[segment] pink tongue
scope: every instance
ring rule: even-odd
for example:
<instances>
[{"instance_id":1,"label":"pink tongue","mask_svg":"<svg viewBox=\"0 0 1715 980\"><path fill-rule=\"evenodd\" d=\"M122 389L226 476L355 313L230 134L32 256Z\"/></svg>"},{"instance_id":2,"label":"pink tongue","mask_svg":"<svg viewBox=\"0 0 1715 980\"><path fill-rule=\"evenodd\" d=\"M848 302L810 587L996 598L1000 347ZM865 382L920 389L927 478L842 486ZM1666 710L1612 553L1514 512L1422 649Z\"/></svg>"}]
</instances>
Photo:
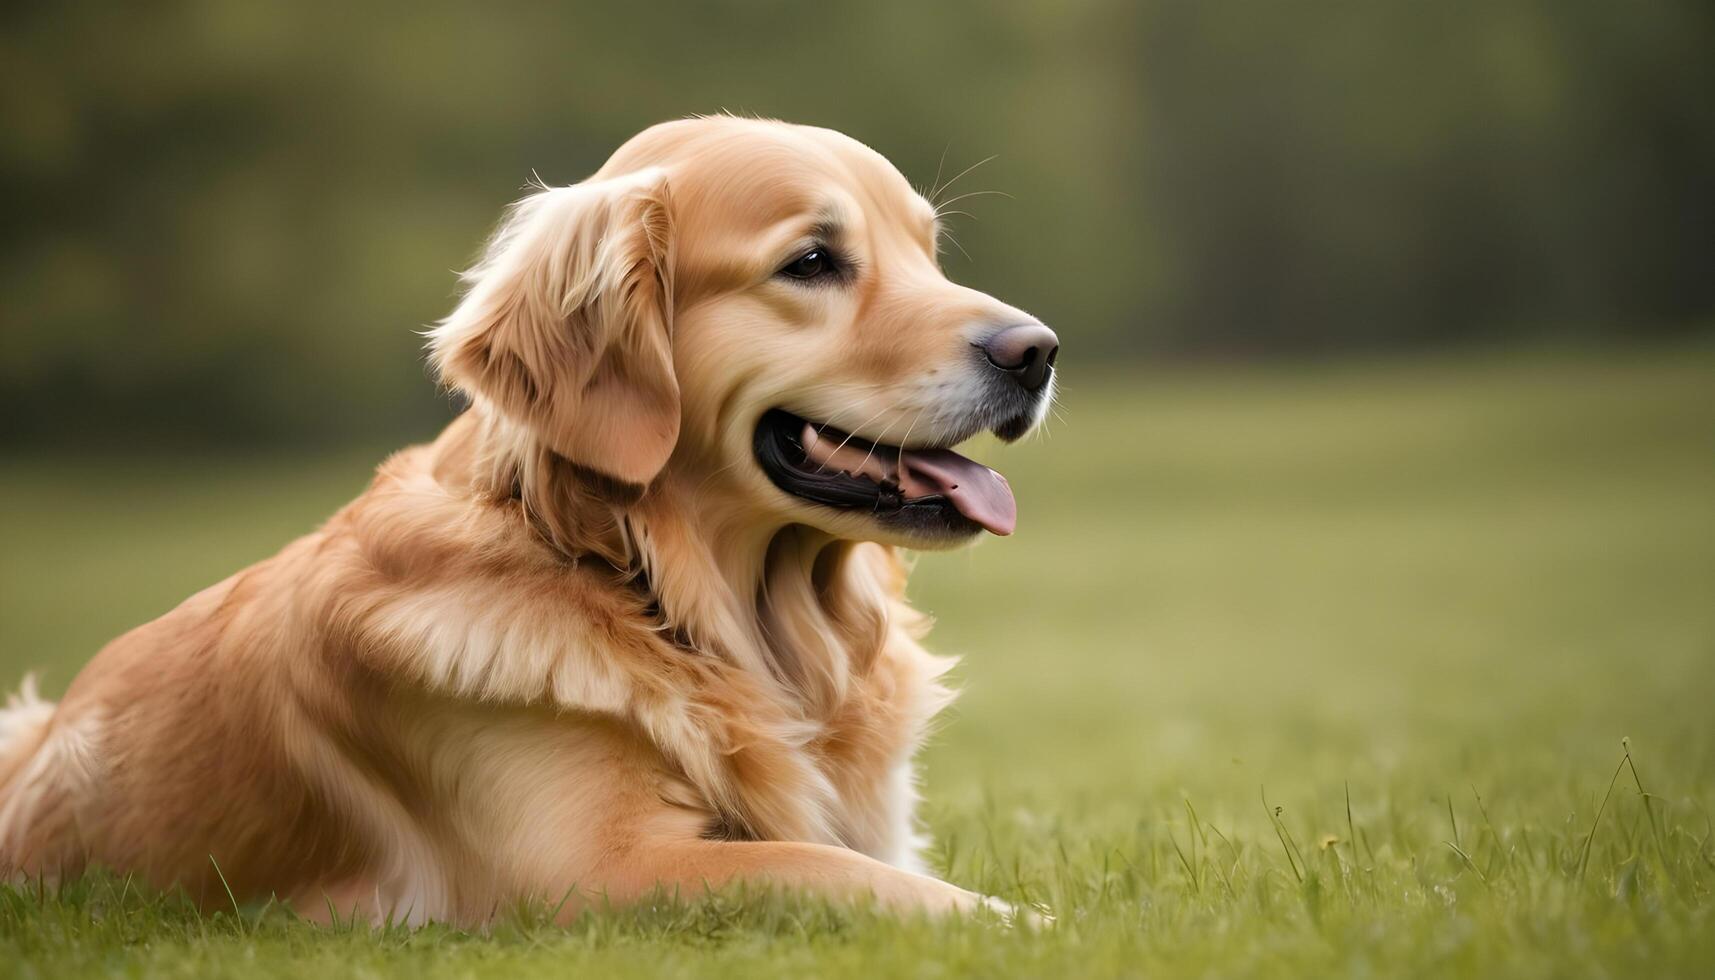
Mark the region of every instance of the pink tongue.
<instances>
[{"instance_id":1,"label":"pink tongue","mask_svg":"<svg viewBox=\"0 0 1715 980\"><path fill-rule=\"evenodd\" d=\"M961 514L998 536L1010 535L1016 528L1016 503L1007 480L998 472L950 450L907 450L901 454L905 472L901 487L908 498L936 494L946 496Z\"/></svg>"},{"instance_id":2,"label":"pink tongue","mask_svg":"<svg viewBox=\"0 0 1715 980\"><path fill-rule=\"evenodd\" d=\"M908 499L940 495L946 497L961 514L997 535L1010 535L1016 527L1016 504L1008 483L1000 473L947 449L899 451L879 444L860 449L849 437L835 440L807 422L800 436L809 461L821 468L834 468L855 476L861 475L879 484L897 481L902 494Z\"/></svg>"}]
</instances>

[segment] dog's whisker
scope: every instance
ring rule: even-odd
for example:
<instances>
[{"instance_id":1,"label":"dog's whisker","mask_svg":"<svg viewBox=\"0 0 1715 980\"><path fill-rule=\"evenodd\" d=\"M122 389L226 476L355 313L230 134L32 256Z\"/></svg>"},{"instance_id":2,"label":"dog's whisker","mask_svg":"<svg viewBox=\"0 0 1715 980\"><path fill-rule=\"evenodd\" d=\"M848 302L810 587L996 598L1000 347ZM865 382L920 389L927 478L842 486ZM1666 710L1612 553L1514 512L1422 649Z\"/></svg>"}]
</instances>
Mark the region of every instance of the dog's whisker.
<instances>
[{"instance_id":1,"label":"dog's whisker","mask_svg":"<svg viewBox=\"0 0 1715 980\"><path fill-rule=\"evenodd\" d=\"M945 192L965 176L989 162L998 158L998 154L991 155L969 166L937 188L937 194ZM938 207L939 202L933 201L930 202Z\"/></svg>"},{"instance_id":2,"label":"dog's whisker","mask_svg":"<svg viewBox=\"0 0 1715 980\"><path fill-rule=\"evenodd\" d=\"M836 412L831 416L815 424L819 436L824 435L829 428L841 430L840 421L854 409L847 409ZM884 407L864 422L859 424L856 429L868 424L881 414L888 410ZM848 441L851 435L852 430L848 430ZM846 443L842 442L841 447Z\"/></svg>"},{"instance_id":3,"label":"dog's whisker","mask_svg":"<svg viewBox=\"0 0 1715 980\"><path fill-rule=\"evenodd\" d=\"M878 444L885 440L888 431L890 431L895 422L890 422L876 439L870 441L870 448L863 461L859 465L858 470L863 469L873 456L874 450Z\"/></svg>"},{"instance_id":4,"label":"dog's whisker","mask_svg":"<svg viewBox=\"0 0 1715 980\"><path fill-rule=\"evenodd\" d=\"M973 262L975 261L968 252L950 231L942 230L945 236L965 257L968 261Z\"/></svg>"},{"instance_id":5,"label":"dog's whisker","mask_svg":"<svg viewBox=\"0 0 1715 980\"><path fill-rule=\"evenodd\" d=\"M830 458L844 448L855 435L855 431L847 434L845 439L829 454ZM890 406L881 409L864 422L860 424L857 428L861 428L868 425L889 410ZM825 471L825 463L817 466L816 474ZM877 440L870 440L871 444L871 453L873 453L874 446ZM882 435L885 436L886 430L884 427ZM818 434L823 430L819 429Z\"/></svg>"},{"instance_id":6,"label":"dog's whisker","mask_svg":"<svg viewBox=\"0 0 1715 980\"><path fill-rule=\"evenodd\" d=\"M904 436L898 444L901 450L896 457L895 478L903 484L905 477L905 447L909 444L911 435L916 425L920 421L925 410L920 407L908 428Z\"/></svg>"},{"instance_id":7,"label":"dog's whisker","mask_svg":"<svg viewBox=\"0 0 1715 980\"><path fill-rule=\"evenodd\" d=\"M922 194L925 199L932 202L934 198L940 191L940 181L947 155L950 150L950 141L945 145L937 165L935 176L927 192Z\"/></svg>"},{"instance_id":8,"label":"dog's whisker","mask_svg":"<svg viewBox=\"0 0 1715 980\"><path fill-rule=\"evenodd\" d=\"M984 196L1001 196L1009 199L1014 199L1013 195L1003 191L989 189L991 190L978 190L964 193L941 203L945 205L950 205L969 198ZM937 213L941 213L938 206Z\"/></svg>"}]
</instances>

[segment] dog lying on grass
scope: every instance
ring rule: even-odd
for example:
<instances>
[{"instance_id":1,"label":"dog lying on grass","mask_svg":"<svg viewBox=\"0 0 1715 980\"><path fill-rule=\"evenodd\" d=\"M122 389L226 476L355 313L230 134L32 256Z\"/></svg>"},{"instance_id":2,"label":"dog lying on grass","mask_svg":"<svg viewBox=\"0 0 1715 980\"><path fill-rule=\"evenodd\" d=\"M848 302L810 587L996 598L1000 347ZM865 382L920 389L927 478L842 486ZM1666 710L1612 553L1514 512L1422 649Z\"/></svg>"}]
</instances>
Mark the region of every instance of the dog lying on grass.
<instances>
[{"instance_id":1,"label":"dog lying on grass","mask_svg":"<svg viewBox=\"0 0 1715 980\"><path fill-rule=\"evenodd\" d=\"M54 707L26 688L0 716L0 871L53 878L98 863L212 903L276 895L307 915L476 924L516 901L561 901L568 917L588 902L747 881L927 913L976 909L986 899L928 875L918 855L912 758L929 720L950 698L938 679L950 665L918 645L925 621L906 605L899 548L939 548L1015 528L1014 500L1004 478L949 448L984 431L1015 440L1041 422L1053 395L1056 335L1028 314L947 280L937 264L937 213L882 156L837 132L720 116L661 124L633 138L585 183L539 189L513 208L473 269L462 302L429 336L433 366L470 404L436 440L385 460L370 488L316 531L106 646Z\"/></svg>"}]
</instances>

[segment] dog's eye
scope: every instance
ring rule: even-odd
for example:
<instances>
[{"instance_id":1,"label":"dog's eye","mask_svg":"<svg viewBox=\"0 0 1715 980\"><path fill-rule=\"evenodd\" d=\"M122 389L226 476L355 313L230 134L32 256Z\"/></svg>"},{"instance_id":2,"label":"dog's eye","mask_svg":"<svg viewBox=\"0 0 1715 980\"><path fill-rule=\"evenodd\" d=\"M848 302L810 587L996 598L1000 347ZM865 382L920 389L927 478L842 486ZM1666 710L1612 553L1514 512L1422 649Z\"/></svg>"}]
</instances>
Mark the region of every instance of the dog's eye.
<instances>
[{"instance_id":1,"label":"dog's eye","mask_svg":"<svg viewBox=\"0 0 1715 980\"><path fill-rule=\"evenodd\" d=\"M819 247L811 249L789 263L780 270L779 274L798 280L815 280L830 274L835 270L834 261L825 249Z\"/></svg>"}]
</instances>

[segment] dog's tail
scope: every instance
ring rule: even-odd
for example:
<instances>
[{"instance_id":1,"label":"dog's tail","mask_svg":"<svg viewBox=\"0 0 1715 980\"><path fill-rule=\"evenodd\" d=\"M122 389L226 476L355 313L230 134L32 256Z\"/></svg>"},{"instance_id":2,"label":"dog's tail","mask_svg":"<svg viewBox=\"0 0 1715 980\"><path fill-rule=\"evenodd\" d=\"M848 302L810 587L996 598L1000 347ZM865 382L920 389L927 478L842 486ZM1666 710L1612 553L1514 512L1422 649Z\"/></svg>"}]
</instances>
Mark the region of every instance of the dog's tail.
<instances>
[{"instance_id":1,"label":"dog's tail","mask_svg":"<svg viewBox=\"0 0 1715 980\"><path fill-rule=\"evenodd\" d=\"M4 802L7 785L41 745L55 710L55 703L40 698L34 674L25 677L18 693L11 695L0 709L0 803Z\"/></svg>"}]
</instances>

